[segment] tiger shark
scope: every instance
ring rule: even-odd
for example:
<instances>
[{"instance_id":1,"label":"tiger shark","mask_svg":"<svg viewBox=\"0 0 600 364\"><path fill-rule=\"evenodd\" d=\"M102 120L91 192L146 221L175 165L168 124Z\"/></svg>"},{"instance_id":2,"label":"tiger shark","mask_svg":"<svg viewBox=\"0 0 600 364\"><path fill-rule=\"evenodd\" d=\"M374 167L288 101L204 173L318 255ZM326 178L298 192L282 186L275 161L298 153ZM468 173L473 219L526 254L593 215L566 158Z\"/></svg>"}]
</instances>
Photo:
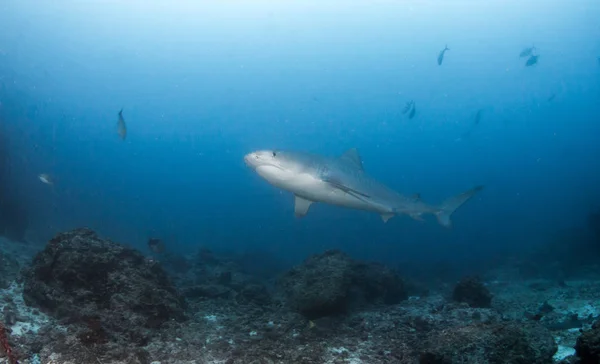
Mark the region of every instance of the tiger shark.
<instances>
[{"instance_id":1,"label":"tiger shark","mask_svg":"<svg viewBox=\"0 0 600 364\"><path fill-rule=\"evenodd\" d=\"M462 205L484 187L478 186L448 199L439 205L431 205L422 201L419 195L404 196L382 184L365 173L361 157L356 149L351 149L338 157L329 157L304 153L273 150L255 151L244 156L245 163L264 179L274 186L294 194L295 198L295 216L300 217L305 216L313 203L318 202L354 209L374 212L380 214L384 222L396 215L404 214L422 222L424 214L433 214L442 226L451 227L451 215Z\"/></svg>"}]
</instances>

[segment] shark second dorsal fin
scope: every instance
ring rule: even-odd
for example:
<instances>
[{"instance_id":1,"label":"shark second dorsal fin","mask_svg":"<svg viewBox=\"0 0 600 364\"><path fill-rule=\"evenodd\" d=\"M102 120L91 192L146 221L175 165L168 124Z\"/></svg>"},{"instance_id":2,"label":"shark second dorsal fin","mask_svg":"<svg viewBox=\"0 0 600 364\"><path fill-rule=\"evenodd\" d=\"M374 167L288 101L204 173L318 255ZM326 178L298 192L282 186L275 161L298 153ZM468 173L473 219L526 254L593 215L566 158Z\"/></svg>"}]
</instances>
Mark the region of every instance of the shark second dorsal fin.
<instances>
[{"instance_id":1,"label":"shark second dorsal fin","mask_svg":"<svg viewBox=\"0 0 600 364\"><path fill-rule=\"evenodd\" d=\"M296 195L295 198L295 216L298 217L302 217L306 215L310 206L310 205L314 202L303 198Z\"/></svg>"},{"instance_id":2,"label":"shark second dorsal fin","mask_svg":"<svg viewBox=\"0 0 600 364\"><path fill-rule=\"evenodd\" d=\"M362 171L363 171L363 166L362 159L359 154L357 149L355 148L351 148L341 155L340 159L346 162L347 163L351 164L358 169Z\"/></svg>"}]
</instances>

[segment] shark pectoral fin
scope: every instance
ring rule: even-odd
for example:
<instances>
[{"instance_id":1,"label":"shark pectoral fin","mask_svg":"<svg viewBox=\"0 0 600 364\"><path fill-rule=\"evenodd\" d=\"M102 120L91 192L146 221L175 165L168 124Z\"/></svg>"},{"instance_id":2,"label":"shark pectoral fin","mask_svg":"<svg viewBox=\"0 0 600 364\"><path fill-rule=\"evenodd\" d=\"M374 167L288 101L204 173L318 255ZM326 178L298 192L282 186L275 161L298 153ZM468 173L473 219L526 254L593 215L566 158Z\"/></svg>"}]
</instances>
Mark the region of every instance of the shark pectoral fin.
<instances>
[{"instance_id":1,"label":"shark pectoral fin","mask_svg":"<svg viewBox=\"0 0 600 364\"><path fill-rule=\"evenodd\" d=\"M422 217L421 213L413 213L408 215L415 220L423 222L424 220Z\"/></svg>"},{"instance_id":2,"label":"shark pectoral fin","mask_svg":"<svg viewBox=\"0 0 600 364\"><path fill-rule=\"evenodd\" d=\"M384 223L388 223L386 222L391 218L395 216L393 213L388 213L390 214L381 214L381 217Z\"/></svg>"},{"instance_id":3,"label":"shark pectoral fin","mask_svg":"<svg viewBox=\"0 0 600 364\"><path fill-rule=\"evenodd\" d=\"M298 217L302 217L306 215L313 201L308 200L303 198L296 195L295 198L295 216Z\"/></svg>"}]
</instances>

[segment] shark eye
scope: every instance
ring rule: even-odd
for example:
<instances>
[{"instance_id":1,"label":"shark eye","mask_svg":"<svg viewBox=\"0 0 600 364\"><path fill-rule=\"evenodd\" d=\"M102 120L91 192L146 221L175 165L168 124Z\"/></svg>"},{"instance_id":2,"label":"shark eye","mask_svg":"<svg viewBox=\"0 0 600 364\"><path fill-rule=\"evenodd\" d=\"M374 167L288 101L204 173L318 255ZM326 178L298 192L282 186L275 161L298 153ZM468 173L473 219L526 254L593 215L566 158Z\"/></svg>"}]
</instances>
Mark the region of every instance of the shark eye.
<instances>
[{"instance_id":1,"label":"shark eye","mask_svg":"<svg viewBox=\"0 0 600 364\"><path fill-rule=\"evenodd\" d=\"M272 154L273 157L276 157L277 156L277 152L275 151L273 151Z\"/></svg>"}]
</instances>

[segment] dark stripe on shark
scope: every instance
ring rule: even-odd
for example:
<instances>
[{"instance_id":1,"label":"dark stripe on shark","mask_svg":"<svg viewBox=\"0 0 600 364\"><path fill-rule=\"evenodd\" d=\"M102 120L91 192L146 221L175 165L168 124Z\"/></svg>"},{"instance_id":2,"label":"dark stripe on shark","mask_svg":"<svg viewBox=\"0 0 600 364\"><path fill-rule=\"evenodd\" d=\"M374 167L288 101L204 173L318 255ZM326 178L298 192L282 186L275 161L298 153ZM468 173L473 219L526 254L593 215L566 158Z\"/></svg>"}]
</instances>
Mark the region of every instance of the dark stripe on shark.
<instances>
[{"instance_id":1,"label":"dark stripe on shark","mask_svg":"<svg viewBox=\"0 0 600 364\"><path fill-rule=\"evenodd\" d=\"M348 187L338 182L325 179L323 181L333 186L334 187L339 189L347 193L354 195L355 197L359 197L360 196L365 198L369 198L372 197L368 195L351 188Z\"/></svg>"}]
</instances>

